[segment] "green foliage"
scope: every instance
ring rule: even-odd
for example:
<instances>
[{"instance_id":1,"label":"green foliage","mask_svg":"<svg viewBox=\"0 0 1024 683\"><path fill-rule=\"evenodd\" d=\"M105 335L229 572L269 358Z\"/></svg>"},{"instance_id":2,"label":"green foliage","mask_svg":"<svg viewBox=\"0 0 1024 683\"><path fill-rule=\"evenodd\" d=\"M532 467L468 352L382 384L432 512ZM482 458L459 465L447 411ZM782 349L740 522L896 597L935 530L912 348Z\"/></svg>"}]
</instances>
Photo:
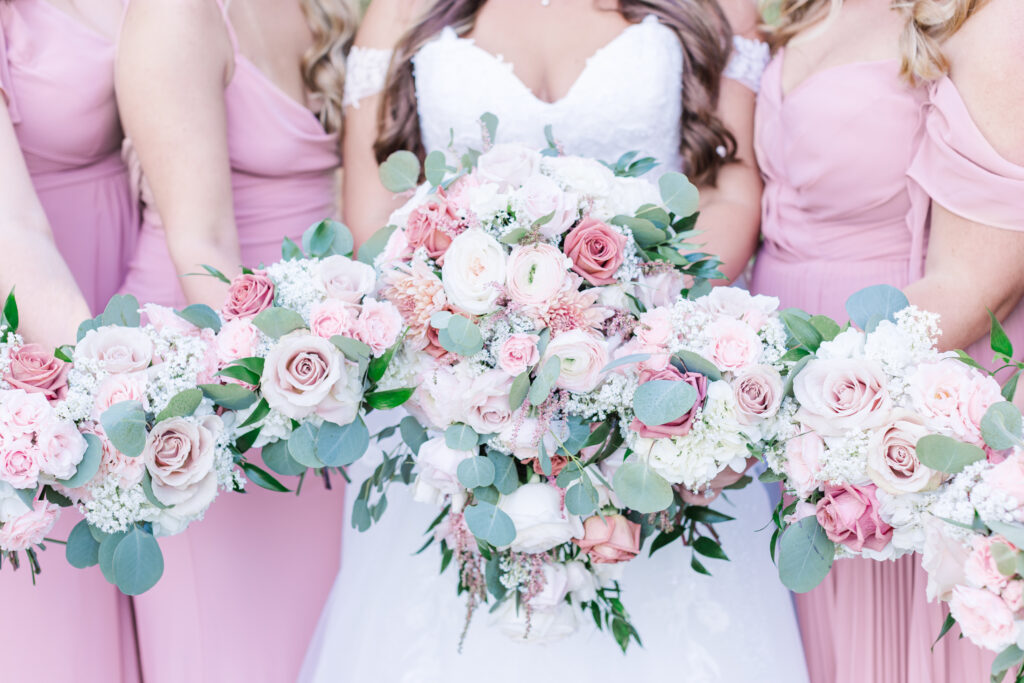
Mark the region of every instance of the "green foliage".
<instances>
[{"instance_id":1,"label":"green foliage","mask_svg":"<svg viewBox=\"0 0 1024 683\"><path fill-rule=\"evenodd\" d=\"M305 328L305 322L298 313L289 309L278 307L270 307L256 315L251 323L269 337L278 339L295 330Z\"/></svg>"},{"instance_id":2,"label":"green foliage","mask_svg":"<svg viewBox=\"0 0 1024 683\"><path fill-rule=\"evenodd\" d=\"M787 588L797 593L808 592L821 583L830 570L835 557L835 545L827 536L815 517L811 516L800 520L786 528L779 539L779 549L778 568L781 581Z\"/></svg>"},{"instance_id":3,"label":"green foliage","mask_svg":"<svg viewBox=\"0 0 1024 683\"><path fill-rule=\"evenodd\" d=\"M932 469L950 474L957 474L970 464L986 458L984 450L974 445L961 442L946 436L935 434L931 434L923 437L917 442L916 451L918 458L923 464Z\"/></svg>"},{"instance_id":4,"label":"green foliage","mask_svg":"<svg viewBox=\"0 0 1024 683\"><path fill-rule=\"evenodd\" d=\"M637 462L627 462L618 468L613 478L613 486L623 505L643 514L656 513L668 508L673 502L673 493L670 484L645 463Z\"/></svg>"},{"instance_id":5,"label":"green foliage","mask_svg":"<svg viewBox=\"0 0 1024 683\"><path fill-rule=\"evenodd\" d=\"M145 446L147 438L147 425L146 414L140 401L122 401L108 408L101 416L100 421L106 434L112 445L125 455L131 457L136 457L141 454Z\"/></svg>"},{"instance_id":6,"label":"green foliage","mask_svg":"<svg viewBox=\"0 0 1024 683\"><path fill-rule=\"evenodd\" d=\"M420 174L420 162L412 152L401 150L392 153L379 168L379 177L381 182L388 191L395 193L402 193L415 188L418 182Z\"/></svg>"},{"instance_id":7,"label":"green foliage","mask_svg":"<svg viewBox=\"0 0 1024 683\"><path fill-rule=\"evenodd\" d=\"M697 392L689 383L681 381L663 380L651 380L640 385L633 396L633 407L636 417L647 426L663 425L679 419L688 413L696 402Z\"/></svg>"}]
</instances>

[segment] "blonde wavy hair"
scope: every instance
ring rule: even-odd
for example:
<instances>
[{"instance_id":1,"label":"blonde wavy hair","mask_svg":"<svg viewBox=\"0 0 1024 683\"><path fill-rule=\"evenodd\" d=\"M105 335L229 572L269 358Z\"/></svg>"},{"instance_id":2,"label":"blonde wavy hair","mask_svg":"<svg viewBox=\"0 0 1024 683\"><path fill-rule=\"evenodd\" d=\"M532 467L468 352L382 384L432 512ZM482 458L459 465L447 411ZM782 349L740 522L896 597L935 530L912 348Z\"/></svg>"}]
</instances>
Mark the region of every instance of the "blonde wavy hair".
<instances>
[{"instance_id":1,"label":"blonde wavy hair","mask_svg":"<svg viewBox=\"0 0 1024 683\"><path fill-rule=\"evenodd\" d=\"M901 59L901 74L912 83L935 80L948 73L949 63L942 50L942 44L959 30L988 0L893 0L892 7L905 13L906 22L900 41ZM820 23L841 7L843 0L768 0L762 4L765 16L770 18L763 27L774 50L782 47L798 34Z\"/></svg>"},{"instance_id":2,"label":"blonde wavy hair","mask_svg":"<svg viewBox=\"0 0 1024 683\"><path fill-rule=\"evenodd\" d=\"M345 59L352 42L359 19L360 13L355 0L301 0L301 6L313 36L313 44L303 56L301 67L304 82L309 91L322 100L318 117L325 130L332 132L340 131L342 126L342 101L345 79Z\"/></svg>"}]
</instances>

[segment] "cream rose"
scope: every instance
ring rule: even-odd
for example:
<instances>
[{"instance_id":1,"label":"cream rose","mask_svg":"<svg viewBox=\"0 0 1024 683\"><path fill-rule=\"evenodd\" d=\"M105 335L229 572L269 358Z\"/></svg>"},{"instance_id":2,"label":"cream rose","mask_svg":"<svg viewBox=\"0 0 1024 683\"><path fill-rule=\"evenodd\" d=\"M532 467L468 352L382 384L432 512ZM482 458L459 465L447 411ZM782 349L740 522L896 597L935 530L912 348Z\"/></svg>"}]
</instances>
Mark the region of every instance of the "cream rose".
<instances>
[{"instance_id":1,"label":"cream rose","mask_svg":"<svg viewBox=\"0 0 1024 683\"><path fill-rule=\"evenodd\" d=\"M722 317L710 324L705 331L711 339L708 357L718 368L724 371L737 372L755 363L760 355L762 345L756 331L746 323L732 318Z\"/></svg>"},{"instance_id":2,"label":"cream rose","mask_svg":"<svg viewBox=\"0 0 1024 683\"><path fill-rule=\"evenodd\" d=\"M469 408L465 422L481 435L501 432L511 420L512 412L509 402L509 393L513 379L504 371L495 369L485 372L474 380L469 397Z\"/></svg>"},{"instance_id":3,"label":"cream rose","mask_svg":"<svg viewBox=\"0 0 1024 683\"><path fill-rule=\"evenodd\" d=\"M151 476L154 496L163 504L172 506L187 505L197 512L203 509L212 501L216 494L215 448L217 439L224 425L219 416L211 415L198 420L179 417L164 420L155 425L148 436L142 455L142 459Z\"/></svg>"},{"instance_id":4,"label":"cream rose","mask_svg":"<svg viewBox=\"0 0 1024 683\"><path fill-rule=\"evenodd\" d=\"M413 484L412 495L415 501L437 505L442 505L447 496L455 498L465 494L464 488L457 478L457 470L460 463L476 454L471 450L458 450L447 447L444 437L437 437L423 443L417 456L418 474Z\"/></svg>"},{"instance_id":5,"label":"cream rose","mask_svg":"<svg viewBox=\"0 0 1024 683\"><path fill-rule=\"evenodd\" d=\"M916 455L916 441L930 433L919 416L909 411L897 410L892 415L888 423L880 428L872 431L867 445L867 474L879 488L893 495L898 495L935 490L945 480L945 475L921 464Z\"/></svg>"},{"instance_id":6,"label":"cream rose","mask_svg":"<svg viewBox=\"0 0 1024 683\"><path fill-rule=\"evenodd\" d=\"M540 306L546 304L556 297L566 283L566 274L573 263L558 248L546 243L538 243L530 245L514 247L507 263L507 285L509 297L516 303L525 306Z\"/></svg>"},{"instance_id":7,"label":"cream rose","mask_svg":"<svg viewBox=\"0 0 1024 683\"><path fill-rule=\"evenodd\" d=\"M814 359L798 374L794 382L794 394L800 406L796 417L824 436L839 436L849 431L879 427L888 420L892 407L892 401L886 386L884 373L876 363L859 359Z\"/></svg>"},{"instance_id":8,"label":"cream rose","mask_svg":"<svg viewBox=\"0 0 1024 683\"><path fill-rule=\"evenodd\" d=\"M550 215L550 219L539 228L541 235L548 239L552 239L562 234L572 226L578 216L579 197L574 193L565 191L550 177L535 173L529 177L515 194L516 203L531 223Z\"/></svg>"},{"instance_id":9,"label":"cream rose","mask_svg":"<svg viewBox=\"0 0 1024 683\"><path fill-rule=\"evenodd\" d=\"M376 276L373 268L369 265L358 261L354 261L343 255L332 255L322 260L317 268L317 273L329 297L342 301L355 304L360 302L363 297L373 292L376 284Z\"/></svg>"},{"instance_id":10,"label":"cream rose","mask_svg":"<svg viewBox=\"0 0 1024 683\"><path fill-rule=\"evenodd\" d=\"M454 239L445 256L445 262L442 269L442 278L445 292L450 302L460 310L473 315L481 315L495 311L506 277L506 256L503 247L491 236L479 229L472 229L464 232Z\"/></svg>"},{"instance_id":11,"label":"cream rose","mask_svg":"<svg viewBox=\"0 0 1024 683\"><path fill-rule=\"evenodd\" d=\"M559 489L548 484L540 483L530 483L522 486L511 494L503 497L499 502L498 507L510 516L515 526L516 536L510 548L515 552L540 553L566 542L583 536L583 525L579 517L569 515L563 508Z\"/></svg>"},{"instance_id":12,"label":"cream rose","mask_svg":"<svg viewBox=\"0 0 1024 683\"><path fill-rule=\"evenodd\" d=\"M539 165L541 157L537 152L519 144L497 144L492 146L490 150L480 155L477 161L476 174L485 182L497 183L503 191L514 186L519 186L526 182L529 177L535 173Z\"/></svg>"},{"instance_id":13,"label":"cream rose","mask_svg":"<svg viewBox=\"0 0 1024 683\"><path fill-rule=\"evenodd\" d=\"M344 359L340 351L331 343L306 331L296 331L280 339L267 356L261 380L261 390L270 407L293 419L301 419L316 411L317 407L324 401L342 376Z\"/></svg>"},{"instance_id":14,"label":"cream rose","mask_svg":"<svg viewBox=\"0 0 1024 683\"><path fill-rule=\"evenodd\" d=\"M561 363L561 371L555 386L573 392L585 392L593 390L601 381L601 371L608 363L608 351L606 341L594 335L579 329L575 329L563 333L552 339L548 345L541 363L541 368L552 356L558 356Z\"/></svg>"},{"instance_id":15,"label":"cream rose","mask_svg":"<svg viewBox=\"0 0 1024 683\"><path fill-rule=\"evenodd\" d=\"M768 365L754 365L737 374L731 384L736 401L738 418L742 424L751 425L762 419L773 417L778 411L783 395L784 384L777 370Z\"/></svg>"},{"instance_id":16,"label":"cream rose","mask_svg":"<svg viewBox=\"0 0 1024 683\"><path fill-rule=\"evenodd\" d=\"M335 424L342 425L350 424L356 419L363 396L362 375L357 364L351 362L343 358L340 363L340 376L328 393L315 409L315 413L324 419Z\"/></svg>"},{"instance_id":17,"label":"cream rose","mask_svg":"<svg viewBox=\"0 0 1024 683\"><path fill-rule=\"evenodd\" d=\"M133 372L148 368L153 358L154 350L152 340L139 328L119 327L103 327L89 331L75 349L75 359L87 359L96 361L101 369L111 374Z\"/></svg>"}]
</instances>

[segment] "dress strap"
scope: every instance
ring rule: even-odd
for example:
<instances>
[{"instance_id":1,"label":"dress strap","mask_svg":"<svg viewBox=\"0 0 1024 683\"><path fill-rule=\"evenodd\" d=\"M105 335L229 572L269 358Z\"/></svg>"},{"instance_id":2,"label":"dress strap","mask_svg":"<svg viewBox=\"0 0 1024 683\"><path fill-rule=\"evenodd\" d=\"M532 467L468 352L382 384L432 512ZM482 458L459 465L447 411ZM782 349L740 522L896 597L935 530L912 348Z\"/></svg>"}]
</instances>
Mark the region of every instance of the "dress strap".
<instances>
[{"instance_id":1,"label":"dress strap","mask_svg":"<svg viewBox=\"0 0 1024 683\"><path fill-rule=\"evenodd\" d=\"M387 82L387 76L394 50L388 49L353 46L350 51L346 61L346 78L343 99L343 106L348 107L359 108L360 101L380 93L385 89Z\"/></svg>"},{"instance_id":2,"label":"dress strap","mask_svg":"<svg viewBox=\"0 0 1024 683\"><path fill-rule=\"evenodd\" d=\"M237 54L239 50L237 38L229 17L228 12L231 0L215 0L221 12L222 16L231 44L233 53Z\"/></svg>"},{"instance_id":3,"label":"dress strap","mask_svg":"<svg viewBox=\"0 0 1024 683\"><path fill-rule=\"evenodd\" d=\"M14 86L10 71L8 59L5 33L2 20L0 23L0 97L6 104L11 119L13 123L20 123L21 119L14 92ZM2 14L0 14L0 19L2 19Z\"/></svg>"},{"instance_id":4,"label":"dress strap","mask_svg":"<svg viewBox=\"0 0 1024 683\"><path fill-rule=\"evenodd\" d=\"M728 63L723 73L723 77L737 81L755 93L759 91L761 78L771 58L768 44L760 40L750 39L740 36L733 36L733 50Z\"/></svg>"}]
</instances>

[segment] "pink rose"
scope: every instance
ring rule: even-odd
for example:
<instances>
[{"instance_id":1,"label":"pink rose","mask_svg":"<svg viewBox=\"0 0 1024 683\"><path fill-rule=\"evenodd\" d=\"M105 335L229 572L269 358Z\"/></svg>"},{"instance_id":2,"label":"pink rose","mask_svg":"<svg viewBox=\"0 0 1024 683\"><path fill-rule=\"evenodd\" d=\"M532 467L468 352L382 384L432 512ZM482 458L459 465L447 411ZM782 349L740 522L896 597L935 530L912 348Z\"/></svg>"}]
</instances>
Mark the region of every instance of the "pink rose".
<instances>
[{"instance_id":1,"label":"pink rose","mask_svg":"<svg viewBox=\"0 0 1024 683\"><path fill-rule=\"evenodd\" d=\"M990 406L1003 400L998 383L993 378L985 376L956 359L947 358L932 363L920 364L909 377L908 393L915 409L925 418L929 427L949 432L958 439L981 446L980 420Z\"/></svg>"},{"instance_id":2,"label":"pink rose","mask_svg":"<svg viewBox=\"0 0 1024 683\"><path fill-rule=\"evenodd\" d=\"M784 384L777 370L768 365L754 365L740 372L734 377L731 384L737 404L739 421L743 424L750 425L760 420L774 416L778 411L783 395Z\"/></svg>"},{"instance_id":3,"label":"pink rose","mask_svg":"<svg viewBox=\"0 0 1024 683\"><path fill-rule=\"evenodd\" d=\"M88 445L74 423L54 419L40 432L37 441L39 464L40 471L56 479L68 479L74 475L87 449Z\"/></svg>"},{"instance_id":4,"label":"pink rose","mask_svg":"<svg viewBox=\"0 0 1024 683\"><path fill-rule=\"evenodd\" d=\"M858 552L865 548L877 551L882 550L891 541L893 528L879 517L879 506L874 485L855 486L850 484L839 486L826 484L824 488L824 497L817 503L817 520L825 531L828 538L834 542L843 544L852 550Z\"/></svg>"},{"instance_id":5,"label":"pink rose","mask_svg":"<svg viewBox=\"0 0 1024 683\"><path fill-rule=\"evenodd\" d=\"M973 541L971 551L964 565L964 574L968 582L975 587L986 588L998 593L1006 586L1009 579L998 570L993 554L993 545L1000 544L1016 551L1015 547L1003 537L996 535L986 537L978 535Z\"/></svg>"},{"instance_id":6,"label":"pink rose","mask_svg":"<svg viewBox=\"0 0 1024 683\"><path fill-rule=\"evenodd\" d=\"M465 422L480 434L498 433L511 421L512 413L509 402L509 396L512 380L506 373L500 370L490 370L482 374L475 379L469 394L469 404Z\"/></svg>"},{"instance_id":7,"label":"pink rose","mask_svg":"<svg viewBox=\"0 0 1024 683\"><path fill-rule=\"evenodd\" d=\"M385 301L379 302L369 297L363 303L358 319L356 330L357 338L367 344L372 350L375 357L381 356L392 346L396 343L403 326L403 319L397 308L392 303Z\"/></svg>"},{"instance_id":8,"label":"pink rose","mask_svg":"<svg viewBox=\"0 0 1024 683\"><path fill-rule=\"evenodd\" d=\"M541 362L542 365L553 356L559 356L561 363L561 371L555 386L572 392L587 392L597 387L601 379L601 371L608 363L607 341L580 329L575 329L555 336L549 343Z\"/></svg>"},{"instance_id":9,"label":"pink rose","mask_svg":"<svg viewBox=\"0 0 1024 683\"><path fill-rule=\"evenodd\" d=\"M608 515L603 518L595 515L584 521L584 538L572 541L587 553L592 561L599 564L612 564L632 560L639 552L641 529L640 525L630 521L621 515Z\"/></svg>"},{"instance_id":10,"label":"pink rose","mask_svg":"<svg viewBox=\"0 0 1024 683\"><path fill-rule=\"evenodd\" d=\"M29 393L20 389L0 392L0 434L7 439L25 437L31 440L40 429L54 418L54 412L44 395L40 393Z\"/></svg>"},{"instance_id":11,"label":"pink rose","mask_svg":"<svg viewBox=\"0 0 1024 683\"><path fill-rule=\"evenodd\" d=\"M638 298L648 310L658 307L668 307L674 304L685 284L684 276L673 268L664 268L654 272L641 275L636 289Z\"/></svg>"},{"instance_id":12,"label":"pink rose","mask_svg":"<svg viewBox=\"0 0 1024 683\"><path fill-rule=\"evenodd\" d=\"M784 469L789 487L801 498L806 498L819 488L819 482L817 477L821 469L821 461L824 454L825 444L821 437L815 432L803 427L800 434L791 438L786 441L784 457Z\"/></svg>"},{"instance_id":13,"label":"pink rose","mask_svg":"<svg viewBox=\"0 0 1024 683\"><path fill-rule=\"evenodd\" d=\"M691 385L696 390L697 398L692 407L682 416L668 423L660 425L647 425L635 417L630 425L630 429L636 432L642 437L658 439L676 436L683 436L689 433L696 415L703 405L707 392L708 382L704 375L692 372L684 373L670 365L658 371L644 369L640 372L639 384L657 380L681 381Z\"/></svg>"},{"instance_id":14,"label":"pink rose","mask_svg":"<svg viewBox=\"0 0 1024 683\"><path fill-rule=\"evenodd\" d=\"M948 532L948 523L933 517L925 519L925 539L922 554L921 565L927 574L926 597L931 601L936 600L949 601L954 587L966 583L964 568L968 556L969 550L959 538L952 537Z\"/></svg>"},{"instance_id":15,"label":"pink rose","mask_svg":"<svg viewBox=\"0 0 1024 683\"><path fill-rule=\"evenodd\" d=\"M110 476L116 478L121 488L130 488L141 482L146 468L142 457L128 457L118 451L109 440L101 426L97 424L89 428L84 428L82 433L92 433L100 439L103 451L101 464L98 477Z\"/></svg>"},{"instance_id":16,"label":"pink rose","mask_svg":"<svg viewBox=\"0 0 1024 683\"><path fill-rule=\"evenodd\" d=\"M173 308L150 303L143 305L141 310L149 324L153 326L158 332L169 331L188 336L198 336L199 328L178 315Z\"/></svg>"},{"instance_id":17,"label":"pink rose","mask_svg":"<svg viewBox=\"0 0 1024 683\"><path fill-rule=\"evenodd\" d=\"M354 304L359 303L363 297L372 293L376 285L376 276L372 266L358 261L354 261L343 255L332 255L322 260L318 267L318 274L328 296L335 299Z\"/></svg>"},{"instance_id":18,"label":"pink rose","mask_svg":"<svg viewBox=\"0 0 1024 683\"><path fill-rule=\"evenodd\" d=\"M614 275L623 262L623 251L627 241L626 237L601 221L591 217L586 217L566 235L563 247L566 254L573 262L573 270L593 285L605 285L614 282Z\"/></svg>"},{"instance_id":19,"label":"pink rose","mask_svg":"<svg viewBox=\"0 0 1024 683\"><path fill-rule=\"evenodd\" d=\"M567 270L573 264L558 248L546 243L538 243L525 246L514 246L506 266L506 284L509 297L517 304L523 306L544 307L551 303L563 289L567 282Z\"/></svg>"},{"instance_id":20,"label":"pink rose","mask_svg":"<svg viewBox=\"0 0 1024 683\"><path fill-rule=\"evenodd\" d=\"M9 364L2 377L13 389L21 389L31 393L42 393L49 402L63 398L67 390L67 382L66 377L69 366L55 358L53 354L44 350L39 344L27 344L12 350L9 356Z\"/></svg>"},{"instance_id":21,"label":"pink rose","mask_svg":"<svg viewBox=\"0 0 1024 683\"><path fill-rule=\"evenodd\" d=\"M998 653L1016 641L1016 630L1013 613L999 596L987 590L963 586L958 586L953 589L950 604L950 611L964 635L977 645Z\"/></svg>"},{"instance_id":22,"label":"pink rose","mask_svg":"<svg viewBox=\"0 0 1024 683\"><path fill-rule=\"evenodd\" d=\"M503 343L498 355L498 366L511 376L515 377L538 363L540 359L538 347L539 335L517 333L512 335Z\"/></svg>"},{"instance_id":23,"label":"pink rose","mask_svg":"<svg viewBox=\"0 0 1024 683\"><path fill-rule=\"evenodd\" d=\"M221 308L221 315L226 320L232 320L241 318L250 319L273 305L275 292L275 286L269 277L260 271L250 274L241 274L232 279L229 288L227 297Z\"/></svg>"},{"instance_id":24,"label":"pink rose","mask_svg":"<svg viewBox=\"0 0 1024 683\"><path fill-rule=\"evenodd\" d=\"M552 178L535 173L526 180L516 194L518 203L529 222L533 222L550 215L550 219L539 228L540 234L547 239L552 239L562 234L571 227L577 218L579 198L576 194L565 190Z\"/></svg>"},{"instance_id":25,"label":"pink rose","mask_svg":"<svg viewBox=\"0 0 1024 683\"><path fill-rule=\"evenodd\" d=\"M867 446L867 474L879 488L893 495L898 495L935 490L946 478L944 474L924 466L916 456L916 443L930 432L916 414L903 410L896 410L887 424L871 433Z\"/></svg>"},{"instance_id":26,"label":"pink rose","mask_svg":"<svg viewBox=\"0 0 1024 683\"><path fill-rule=\"evenodd\" d=\"M1019 613L1024 610L1024 581L1017 579L1008 582L1001 594L1003 601L1012 612Z\"/></svg>"},{"instance_id":27,"label":"pink rose","mask_svg":"<svg viewBox=\"0 0 1024 683\"><path fill-rule=\"evenodd\" d=\"M106 372L113 374L133 372L148 368L153 359L154 350L152 341L142 329L110 326L90 330L76 347L75 355L76 359L87 359L96 361L100 368Z\"/></svg>"},{"instance_id":28,"label":"pink rose","mask_svg":"<svg viewBox=\"0 0 1024 683\"><path fill-rule=\"evenodd\" d=\"M127 401L139 401L144 407L148 407L148 402L146 394L147 376L145 372L132 372L134 373L110 375L101 382L96 392L92 416L98 422L104 412L115 404Z\"/></svg>"},{"instance_id":29,"label":"pink rose","mask_svg":"<svg viewBox=\"0 0 1024 683\"><path fill-rule=\"evenodd\" d=\"M384 248L379 256L377 263L384 269L392 268L399 263L408 260L413 251L409 243L404 230L396 229L391 234L386 243Z\"/></svg>"},{"instance_id":30,"label":"pink rose","mask_svg":"<svg viewBox=\"0 0 1024 683\"><path fill-rule=\"evenodd\" d=\"M673 329L670 310L666 308L655 308L639 315L639 323L634 330L635 335L646 351L654 353L667 350Z\"/></svg>"},{"instance_id":31,"label":"pink rose","mask_svg":"<svg viewBox=\"0 0 1024 683\"><path fill-rule=\"evenodd\" d=\"M18 439L16 440L3 440L0 444L0 481L5 481L15 488L20 489L34 488L38 484L39 468L39 462L36 451L28 439Z\"/></svg>"},{"instance_id":32,"label":"pink rose","mask_svg":"<svg viewBox=\"0 0 1024 683\"><path fill-rule=\"evenodd\" d=\"M359 306L336 299L329 299L324 302L315 305L310 311L310 330L317 336L328 339L332 336L337 335L348 337L355 337L359 315Z\"/></svg>"},{"instance_id":33,"label":"pink rose","mask_svg":"<svg viewBox=\"0 0 1024 683\"><path fill-rule=\"evenodd\" d=\"M439 190L437 195L432 196L413 210L408 217L405 229L405 234L410 246L414 250L423 246L428 256L439 263L443 263L443 256L452 242L454 236L458 234L461 221L453 208L446 200L443 191Z\"/></svg>"},{"instance_id":34,"label":"pink rose","mask_svg":"<svg viewBox=\"0 0 1024 683\"><path fill-rule=\"evenodd\" d=\"M1015 500L1017 504L1017 516L1019 520L1024 510L1024 453L1015 449L1013 453L1000 463L984 471L982 475L983 481L994 489L1002 492Z\"/></svg>"},{"instance_id":35,"label":"pink rose","mask_svg":"<svg viewBox=\"0 0 1024 683\"><path fill-rule=\"evenodd\" d=\"M759 330L777 309L779 304L778 299L762 295L751 295L749 291L738 287L723 286L713 288L709 294L698 299L696 303L707 312L715 316L725 316L741 320L755 330Z\"/></svg>"},{"instance_id":36,"label":"pink rose","mask_svg":"<svg viewBox=\"0 0 1024 683\"><path fill-rule=\"evenodd\" d=\"M5 523L0 528L0 549L10 551L26 550L42 542L57 521L60 511L59 507L46 501L35 500L31 510Z\"/></svg>"},{"instance_id":37,"label":"pink rose","mask_svg":"<svg viewBox=\"0 0 1024 683\"><path fill-rule=\"evenodd\" d=\"M861 430L882 426L888 419L893 403L886 387L885 373L874 362L861 359L812 359L796 377L793 385L795 398L801 404L796 417L824 436L839 436L848 431Z\"/></svg>"},{"instance_id":38,"label":"pink rose","mask_svg":"<svg viewBox=\"0 0 1024 683\"><path fill-rule=\"evenodd\" d=\"M328 341L304 331L296 331L280 339L267 356L261 380L261 390L270 407L293 419L300 420L314 412L342 376L344 359L338 349Z\"/></svg>"},{"instance_id":39,"label":"pink rose","mask_svg":"<svg viewBox=\"0 0 1024 683\"><path fill-rule=\"evenodd\" d=\"M200 420L178 417L164 420L155 425L149 435L141 457L152 478L153 495L164 505L178 505L184 503L199 503L199 509L205 508L216 494L215 445L223 424L219 417L211 415ZM193 501L198 494L202 497L203 501ZM210 478L213 483L212 493L210 489Z\"/></svg>"},{"instance_id":40,"label":"pink rose","mask_svg":"<svg viewBox=\"0 0 1024 683\"><path fill-rule=\"evenodd\" d=\"M482 181L499 184L502 193L511 187L522 185L529 177L535 173L539 165L541 156L535 151L519 144L496 144L478 158L476 173Z\"/></svg>"},{"instance_id":41,"label":"pink rose","mask_svg":"<svg viewBox=\"0 0 1024 683\"><path fill-rule=\"evenodd\" d=\"M726 317L722 317L711 323L706 329L711 341L708 358L721 370L735 372L743 369L757 361L761 353L762 345L756 331L749 325L741 321Z\"/></svg>"},{"instance_id":42,"label":"pink rose","mask_svg":"<svg viewBox=\"0 0 1024 683\"><path fill-rule=\"evenodd\" d=\"M757 462L757 458L749 458L744 469L737 470L727 467L714 477L703 491L695 492L680 484L674 487L684 502L689 505L702 506L708 506L721 495L723 489L736 483L745 476L746 470Z\"/></svg>"},{"instance_id":43,"label":"pink rose","mask_svg":"<svg viewBox=\"0 0 1024 683\"><path fill-rule=\"evenodd\" d=\"M214 343L216 353L219 363L223 366L242 358L254 357L259 341L259 330L248 321L243 319L235 319L225 323L217 334Z\"/></svg>"}]
</instances>

